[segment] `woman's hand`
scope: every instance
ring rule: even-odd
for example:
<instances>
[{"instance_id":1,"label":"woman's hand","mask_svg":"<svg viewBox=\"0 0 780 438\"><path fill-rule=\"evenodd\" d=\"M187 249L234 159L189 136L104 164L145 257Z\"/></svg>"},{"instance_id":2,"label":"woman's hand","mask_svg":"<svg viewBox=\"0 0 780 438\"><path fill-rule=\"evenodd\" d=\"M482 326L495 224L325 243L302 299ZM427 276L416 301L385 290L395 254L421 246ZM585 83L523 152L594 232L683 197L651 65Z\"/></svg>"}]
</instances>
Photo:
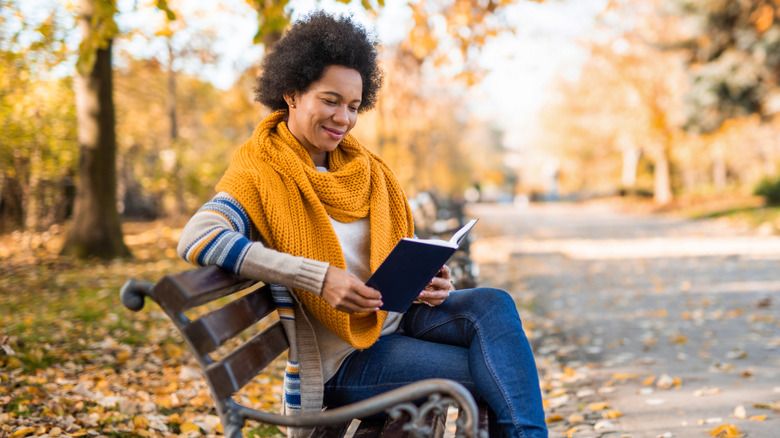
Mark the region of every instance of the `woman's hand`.
<instances>
[{"instance_id":1,"label":"woman's hand","mask_svg":"<svg viewBox=\"0 0 780 438\"><path fill-rule=\"evenodd\" d=\"M336 309L347 313L368 312L372 312L377 311L382 304L381 295L378 291L366 285L355 276L346 271L333 266L329 266L327 271L322 289L321 295L323 299Z\"/></svg>"},{"instance_id":2,"label":"woman's hand","mask_svg":"<svg viewBox=\"0 0 780 438\"><path fill-rule=\"evenodd\" d=\"M439 271L426 288L421 293L417 299L433 306L442 304L449 296L450 292L455 290L453 284L449 267L445 265Z\"/></svg>"}]
</instances>

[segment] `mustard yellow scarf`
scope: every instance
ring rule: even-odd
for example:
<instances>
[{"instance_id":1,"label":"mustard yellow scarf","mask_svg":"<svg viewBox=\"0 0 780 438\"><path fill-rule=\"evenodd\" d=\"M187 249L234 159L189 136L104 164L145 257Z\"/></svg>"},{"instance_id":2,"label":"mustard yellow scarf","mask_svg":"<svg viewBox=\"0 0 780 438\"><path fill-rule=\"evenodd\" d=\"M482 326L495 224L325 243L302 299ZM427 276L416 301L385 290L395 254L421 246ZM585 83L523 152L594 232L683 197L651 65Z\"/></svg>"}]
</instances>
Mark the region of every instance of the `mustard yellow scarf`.
<instances>
[{"instance_id":1,"label":"mustard yellow scarf","mask_svg":"<svg viewBox=\"0 0 780 438\"><path fill-rule=\"evenodd\" d=\"M252 137L236 151L226 172L216 187L218 191L228 192L244 207L265 241L273 249L297 256L324 261L342 269L346 266L342 250L329 218L348 223L369 216L371 234L370 267L373 272L401 238L413 236L413 223L408 202L395 176L387 165L348 134L337 149L327 155L330 172L318 172L310 156L289 131L286 122L287 111L278 111L266 117L257 127ZM307 308L322 324L354 347L364 349L373 344L378 337L387 315L384 311L351 315L334 309L324 299L307 291L295 291Z\"/></svg>"}]
</instances>

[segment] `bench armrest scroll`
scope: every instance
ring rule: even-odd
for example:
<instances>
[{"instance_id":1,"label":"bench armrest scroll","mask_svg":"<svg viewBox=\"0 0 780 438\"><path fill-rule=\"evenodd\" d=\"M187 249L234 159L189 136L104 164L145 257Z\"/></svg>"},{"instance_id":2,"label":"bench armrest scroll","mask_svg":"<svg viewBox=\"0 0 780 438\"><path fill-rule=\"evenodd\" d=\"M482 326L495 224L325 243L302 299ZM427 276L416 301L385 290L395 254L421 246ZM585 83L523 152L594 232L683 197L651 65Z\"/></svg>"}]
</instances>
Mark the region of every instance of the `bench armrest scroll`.
<instances>
[{"instance_id":1,"label":"bench armrest scroll","mask_svg":"<svg viewBox=\"0 0 780 438\"><path fill-rule=\"evenodd\" d=\"M150 292L154 285L152 283L131 278L123 285L120 291L120 300L125 307L133 311L139 311L144 308L145 297L149 296Z\"/></svg>"}]
</instances>

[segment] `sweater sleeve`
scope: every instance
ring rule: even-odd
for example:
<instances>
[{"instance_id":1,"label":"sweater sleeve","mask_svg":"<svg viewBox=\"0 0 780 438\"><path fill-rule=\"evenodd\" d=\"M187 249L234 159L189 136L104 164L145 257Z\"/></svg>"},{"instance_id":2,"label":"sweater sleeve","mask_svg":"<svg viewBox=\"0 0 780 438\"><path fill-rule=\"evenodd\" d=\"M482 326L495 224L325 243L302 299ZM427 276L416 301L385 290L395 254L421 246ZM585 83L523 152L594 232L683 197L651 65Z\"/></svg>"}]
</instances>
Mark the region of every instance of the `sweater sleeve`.
<instances>
[{"instance_id":1,"label":"sweater sleeve","mask_svg":"<svg viewBox=\"0 0 780 438\"><path fill-rule=\"evenodd\" d=\"M268 248L259 241L250 240L252 234L257 234L247 213L237 200L225 192L221 192L201 207L184 227L177 249L179 256L197 266L216 265L233 272L243 277L270 283L283 285L289 288L302 289L320 295L329 263L291 255Z\"/></svg>"}]
</instances>

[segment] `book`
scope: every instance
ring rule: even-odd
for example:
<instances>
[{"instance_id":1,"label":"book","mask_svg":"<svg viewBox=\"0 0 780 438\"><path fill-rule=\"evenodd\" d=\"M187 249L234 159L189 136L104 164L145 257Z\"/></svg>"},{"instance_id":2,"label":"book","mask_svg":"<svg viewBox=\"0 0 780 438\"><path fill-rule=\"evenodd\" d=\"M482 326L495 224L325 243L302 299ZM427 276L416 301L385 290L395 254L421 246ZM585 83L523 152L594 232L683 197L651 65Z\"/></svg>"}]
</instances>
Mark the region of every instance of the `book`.
<instances>
[{"instance_id":1,"label":"book","mask_svg":"<svg viewBox=\"0 0 780 438\"><path fill-rule=\"evenodd\" d=\"M399 241L387 257L366 282L366 285L378 290L382 295L383 306L379 309L397 312L405 312L448 260L456 252L464 238L476 223L478 219L473 219L457 231L449 240L404 238Z\"/></svg>"}]
</instances>

